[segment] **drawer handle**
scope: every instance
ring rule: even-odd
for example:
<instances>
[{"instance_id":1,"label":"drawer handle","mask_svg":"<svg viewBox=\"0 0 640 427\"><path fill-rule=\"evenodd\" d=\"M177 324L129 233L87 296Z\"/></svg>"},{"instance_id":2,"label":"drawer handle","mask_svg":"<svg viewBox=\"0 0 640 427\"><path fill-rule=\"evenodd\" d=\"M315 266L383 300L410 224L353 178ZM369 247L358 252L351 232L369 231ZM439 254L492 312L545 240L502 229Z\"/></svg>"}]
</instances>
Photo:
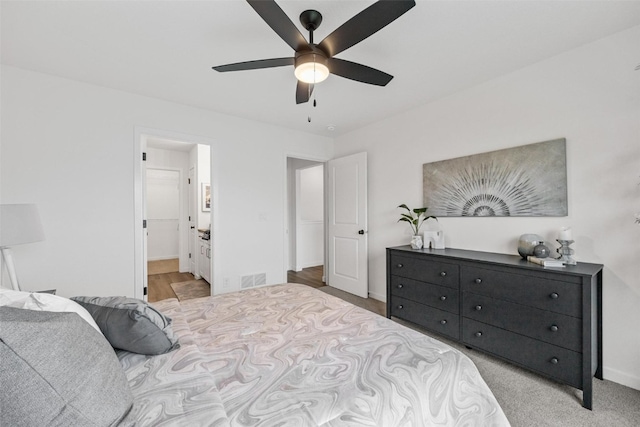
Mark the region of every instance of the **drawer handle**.
<instances>
[{"instance_id":1,"label":"drawer handle","mask_svg":"<svg viewBox=\"0 0 640 427\"><path fill-rule=\"evenodd\" d=\"M443 295L443 296L440 297L441 302L442 301L444 301L448 298L447 297Z\"/></svg>"},{"instance_id":2,"label":"drawer handle","mask_svg":"<svg viewBox=\"0 0 640 427\"><path fill-rule=\"evenodd\" d=\"M403 284L398 284L397 287L398 289L402 289L403 288Z\"/></svg>"},{"instance_id":3,"label":"drawer handle","mask_svg":"<svg viewBox=\"0 0 640 427\"><path fill-rule=\"evenodd\" d=\"M403 264L402 263L398 263L400 264L397 264L397 268L403 268Z\"/></svg>"},{"instance_id":4,"label":"drawer handle","mask_svg":"<svg viewBox=\"0 0 640 427\"><path fill-rule=\"evenodd\" d=\"M558 326L554 324L555 325L551 325L550 330L553 332L557 332L559 330Z\"/></svg>"},{"instance_id":5,"label":"drawer handle","mask_svg":"<svg viewBox=\"0 0 640 427\"><path fill-rule=\"evenodd\" d=\"M476 307L475 305L475 310L478 311L482 310L482 306L481 305L477 305Z\"/></svg>"},{"instance_id":6,"label":"drawer handle","mask_svg":"<svg viewBox=\"0 0 640 427\"><path fill-rule=\"evenodd\" d=\"M482 336L482 332L480 331L479 331L474 334L476 337L480 337Z\"/></svg>"},{"instance_id":7,"label":"drawer handle","mask_svg":"<svg viewBox=\"0 0 640 427\"><path fill-rule=\"evenodd\" d=\"M557 364L559 363L559 359L556 357L554 357L550 359L550 362L553 364Z\"/></svg>"},{"instance_id":8,"label":"drawer handle","mask_svg":"<svg viewBox=\"0 0 640 427\"><path fill-rule=\"evenodd\" d=\"M397 308L399 309L403 309L403 305L398 305Z\"/></svg>"},{"instance_id":9,"label":"drawer handle","mask_svg":"<svg viewBox=\"0 0 640 427\"><path fill-rule=\"evenodd\" d=\"M552 293L548 296L551 296L549 297L553 299L557 299L559 298L559 294L555 292Z\"/></svg>"},{"instance_id":10,"label":"drawer handle","mask_svg":"<svg viewBox=\"0 0 640 427\"><path fill-rule=\"evenodd\" d=\"M441 273L440 271L440 276L443 277L444 277L448 274L444 271L442 271Z\"/></svg>"},{"instance_id":11,"label":"drawer handle","mask_svg":"<svg viewBox=\"0 0 640 427\"><path fill-rule=\"evenodd\" d=\"M444 319L440 321L440 324L445 325L447 322L447 320L444 320Z\"/></svg>"},{"instance_id":12,"label":"drawer handle","mask_svg":"<svg viewBox=\"0 0 640 427\"><path fill-rule=\"evenodd\" d=\"M480 284L482 283L482 279L480 278L476 278L475 281L476 284Z\"/></svg>"}]
</instances>

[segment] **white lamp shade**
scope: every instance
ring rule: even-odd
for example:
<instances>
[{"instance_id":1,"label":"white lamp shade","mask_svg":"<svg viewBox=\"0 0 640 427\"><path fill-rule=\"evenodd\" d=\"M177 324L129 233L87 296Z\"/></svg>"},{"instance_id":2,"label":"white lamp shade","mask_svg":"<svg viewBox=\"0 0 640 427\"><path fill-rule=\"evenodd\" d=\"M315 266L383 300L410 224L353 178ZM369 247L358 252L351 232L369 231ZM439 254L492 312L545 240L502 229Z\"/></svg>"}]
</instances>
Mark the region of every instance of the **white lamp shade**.
<instances>
[{"instance_id":1,"label":"white lamp shade","mask_svg":"<svg viewBox=\"0 0 640 427\"><path fill-rule=\"evenodd\" d=\"M9 247L17 245L41 241L45 239L39 214L35 204L2 204L0 207L0 247Z\"/></svg>"},{"instance_id":2,"label":"white lamp shade","mask_svg":"<svg viewBox=\"0 0 640 427\"><path fill-rule=\"evenodd\" d=\"M307 62L296 67L294 73L297 79L303 82L311 84L323 82L328 76L329 74L329 69L322 63Z\"/></svg>"},{"instance_id":3,"label":"white lamp shade","mask_svg":"<svg viewBox=\"0 0 640 427\"><path fill-rule=\"evenodd\" d=\"M296 53L294 74L299 81L311 84L319 83L325 80L329 75L328 61L325 55L319 50L305 52L300 52Z\"/></svg>"}]
</instances>

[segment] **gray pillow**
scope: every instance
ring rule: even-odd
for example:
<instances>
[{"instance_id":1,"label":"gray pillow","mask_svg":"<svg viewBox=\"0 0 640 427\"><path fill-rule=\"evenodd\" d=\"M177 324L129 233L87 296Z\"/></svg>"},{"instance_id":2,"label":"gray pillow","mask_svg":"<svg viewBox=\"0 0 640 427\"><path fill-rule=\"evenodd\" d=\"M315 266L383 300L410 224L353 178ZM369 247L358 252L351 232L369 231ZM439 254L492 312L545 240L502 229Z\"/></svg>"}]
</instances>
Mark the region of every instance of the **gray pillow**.
<instances>
[{"instance_id":1,"label":"gray pillow","mask_svg":"<svg viewBox=\"0 0 640 427\"><path fill-rule=\"evenodd\" d=\"M171 320L142 300L123 297L75 297L71 299L85 308L92 316L106 338L114 348L147 355L156 355L166 353L180 347L171 327Z\"/></svg>"},{"instance_id":2,"label":"gray pillow","mask_svg":"<svg viewBox=\"0 0 640 427\"><path fill-rule=\"evenodd\" d=\"M115 353L103 336L77 314L72 312L57 312L37 311L8 307L0 307L0 385L0 426L107 426L118 424L128 413L132 407L133 399L126 377Z\"/></svg>"}]
</instances>

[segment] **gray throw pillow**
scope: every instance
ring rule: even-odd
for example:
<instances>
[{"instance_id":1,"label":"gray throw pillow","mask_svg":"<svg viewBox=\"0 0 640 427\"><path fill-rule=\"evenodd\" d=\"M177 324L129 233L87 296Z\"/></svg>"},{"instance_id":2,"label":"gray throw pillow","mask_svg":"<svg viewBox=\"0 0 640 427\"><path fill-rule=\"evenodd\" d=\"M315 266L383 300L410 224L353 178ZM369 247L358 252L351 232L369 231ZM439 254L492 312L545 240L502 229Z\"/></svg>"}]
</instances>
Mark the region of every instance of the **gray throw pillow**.
<instances>
[{"instance_id":1,"label":"gray throw pillow","mask_svg":"<svg viewBox=\"0 0 640 427\"><path fill-rule=\"evenodd\" d=\"M147 355L156 355L166 353L180 347L171 327L171 320L142 300L124 297L75 297L71 299L85 308L92 316L106 338L114 348Z\"/></svg>"},{"instance_id":2,"label":"gray throw pillow","mask_svg":"<svg viewBox=\"0 0 640 427\"><path fill-rule=\"evenodd\" d=\"M37 311L8 307L0 307L0 409L0 426L106 426L117 425L128 413L132 407L133 399L126 377L115 353L103 336L77 314L72 312L57 312Z\"/></svg>"}]
</instances>

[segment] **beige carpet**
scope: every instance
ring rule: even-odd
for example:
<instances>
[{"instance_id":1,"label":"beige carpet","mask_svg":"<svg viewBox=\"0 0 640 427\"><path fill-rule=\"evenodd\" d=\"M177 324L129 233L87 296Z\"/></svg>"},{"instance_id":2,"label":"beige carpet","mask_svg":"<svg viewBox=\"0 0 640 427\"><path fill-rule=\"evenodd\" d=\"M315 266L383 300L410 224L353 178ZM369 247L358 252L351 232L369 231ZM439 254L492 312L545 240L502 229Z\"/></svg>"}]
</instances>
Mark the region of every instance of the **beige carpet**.
<instances>
[{"instance_id":1,"label":"beige carpet","mask_svg":"<svg viewBox=\"0 0 640 427\"><path fill-rule=\"evenodd\" d=\"M170 285L177 297L181 301L197 298L206 297L210 296L210 285L205 280L199 279L201 280L194 280L182 282L172 283Z\"/></svg>"}]
</instances>

